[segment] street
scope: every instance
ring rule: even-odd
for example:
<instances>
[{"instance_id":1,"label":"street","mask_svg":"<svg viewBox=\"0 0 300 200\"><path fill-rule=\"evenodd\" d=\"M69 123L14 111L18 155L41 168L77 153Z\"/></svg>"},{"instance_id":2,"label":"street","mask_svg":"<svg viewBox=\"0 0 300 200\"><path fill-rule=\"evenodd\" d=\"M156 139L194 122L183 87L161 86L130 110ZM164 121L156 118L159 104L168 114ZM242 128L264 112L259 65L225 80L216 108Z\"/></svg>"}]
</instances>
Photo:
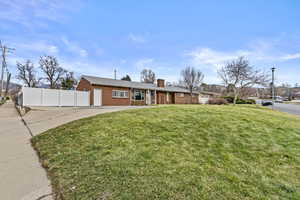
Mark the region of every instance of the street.
<instances>
[{"instance_id":1,"label":"street","mask_svg":"<svg viewBox=\"0 0 300 200\"><path fill-rule=\"evenodd\" d=\"M292 104L276 103L275 102L274 109L276 110L292 114L300 116L300 105ZM270 108L273 106L269 106Z\"/></svg>"}]
</instances>

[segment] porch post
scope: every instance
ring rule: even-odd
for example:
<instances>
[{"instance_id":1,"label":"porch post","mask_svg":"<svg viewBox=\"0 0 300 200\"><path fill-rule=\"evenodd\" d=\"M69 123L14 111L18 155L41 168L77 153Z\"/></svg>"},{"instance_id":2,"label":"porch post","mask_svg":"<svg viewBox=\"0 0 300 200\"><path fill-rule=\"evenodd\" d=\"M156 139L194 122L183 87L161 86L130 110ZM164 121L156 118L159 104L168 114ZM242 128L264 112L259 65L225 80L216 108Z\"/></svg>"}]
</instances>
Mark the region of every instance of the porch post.
<instances>
[{"instance_id":1,"label":"porch post","mask_svg":"<svg viewBox=\"0 0 300 200\"><path fill-rule=\"evenodd\" d=\"M133 94L133 89L131 87L129 90L129 93L130 105L132 105L132 94L133 96L132 92Z\"/></svg>"},{"instance_id":2,"label":"porch post","mask_svg":"<svg viewBox=\"0 0 300 200\"><path fill-rule=\"evenodd\" d=\"M149 105L151 104L151 96L150 91L148 88L146 97L147 99L146 104Z\"/></svg>"}]
</instances>

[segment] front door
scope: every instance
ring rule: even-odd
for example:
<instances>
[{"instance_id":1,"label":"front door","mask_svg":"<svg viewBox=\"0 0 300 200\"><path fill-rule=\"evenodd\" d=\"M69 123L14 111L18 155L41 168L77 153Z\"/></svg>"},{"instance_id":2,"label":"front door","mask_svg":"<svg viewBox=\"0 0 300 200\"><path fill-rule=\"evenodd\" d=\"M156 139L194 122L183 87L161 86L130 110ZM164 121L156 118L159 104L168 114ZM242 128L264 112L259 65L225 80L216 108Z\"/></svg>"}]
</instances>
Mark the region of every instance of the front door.
<instances>
[{"instance_id":1,"label":"front door","mask_svg":"<svg viewBox=\"0 0 300 200\"><path fill-rule=\"evenodd\" d=\"M102 90L97 88L95 88L94 91L94 106L102 106Z\"/></svg>"}]
</instances>

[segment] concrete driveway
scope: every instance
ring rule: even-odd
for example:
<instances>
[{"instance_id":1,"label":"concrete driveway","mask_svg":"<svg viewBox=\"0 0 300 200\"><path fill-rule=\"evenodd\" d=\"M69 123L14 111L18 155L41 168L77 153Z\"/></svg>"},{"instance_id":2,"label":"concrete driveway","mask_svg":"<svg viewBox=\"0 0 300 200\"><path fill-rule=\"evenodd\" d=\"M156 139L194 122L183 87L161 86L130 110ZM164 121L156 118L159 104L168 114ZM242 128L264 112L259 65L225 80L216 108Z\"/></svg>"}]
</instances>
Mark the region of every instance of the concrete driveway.
<instances>
[{"instance_id":1,"label":"concrete driveway","mask_svg":"<svg viewBox=\"0 0 300 200\"><path fill-rule=\"evenodd\" d=\"M27 125L31 131L32 135L36 135L41 133L47 130L61 125L75 120L96 115L99 114L124 110L142 108L149 108L149 106L104 106L102 107L84 107L80 108L68 107L32 107L31 109L23 118Z\"/></svg>"}]
</instances>

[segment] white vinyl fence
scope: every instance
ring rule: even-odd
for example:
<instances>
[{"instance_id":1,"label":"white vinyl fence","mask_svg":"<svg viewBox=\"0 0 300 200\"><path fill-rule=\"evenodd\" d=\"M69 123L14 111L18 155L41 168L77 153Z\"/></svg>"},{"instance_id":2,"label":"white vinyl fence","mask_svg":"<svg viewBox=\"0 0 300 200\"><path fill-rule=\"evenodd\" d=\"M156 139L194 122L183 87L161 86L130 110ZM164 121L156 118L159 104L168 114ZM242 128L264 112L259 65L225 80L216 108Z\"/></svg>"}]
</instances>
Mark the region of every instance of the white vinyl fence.
<instances>
[{"instance_id":1,"label":"white vinyl fence","mask_svg":"<svg viewBox=\"0 0 300 200\"><path fill-rule=\"evenodd\" d=\"M18 100L18 104L24 106L90 106L90 95L88 91L63 90L53 89L35 88L23 87Z\"/></svg>"}]
</instances>

